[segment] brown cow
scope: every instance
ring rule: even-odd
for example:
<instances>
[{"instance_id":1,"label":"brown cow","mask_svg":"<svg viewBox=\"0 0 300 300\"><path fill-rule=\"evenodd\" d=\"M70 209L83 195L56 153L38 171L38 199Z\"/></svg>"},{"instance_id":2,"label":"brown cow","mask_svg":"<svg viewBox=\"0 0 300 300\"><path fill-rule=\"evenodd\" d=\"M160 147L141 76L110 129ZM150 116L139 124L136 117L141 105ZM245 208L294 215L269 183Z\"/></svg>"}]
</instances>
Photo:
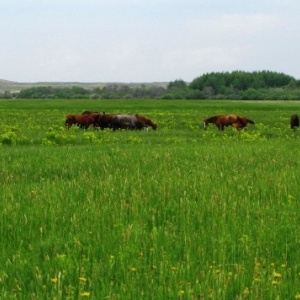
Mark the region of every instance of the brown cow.
<instances>
[{"instance_id":1,"label":"brown cow","mask_svg":"<svg viewBox=\"0 0 300 300\"><path fill-rule=\"evenodd\" d=\"M232 126L239 130L240 129L242 129L246 127L248 123L254 124L254 121L251 120L246 117L240 116L233 114L229 115L218 115L205 119L203 125L205 130L210 122L216 125L219 130L224 130L224 128L228 126Z\"/></svg>"},{"instance_id":2,"label":"brown cow","mask_svg":"<svg viewBox=\"0 0 300 300\"><path fill-rule=\"evenodd\" d=\"M65 123L68 129L73 125L77 125L81 128L84 129L88 129L92 124L95 128L96 121L100 114L96 113L88 115L86 114L81 115L75 114L73 114L67 115Z\"/></svg>"}]
</instances>

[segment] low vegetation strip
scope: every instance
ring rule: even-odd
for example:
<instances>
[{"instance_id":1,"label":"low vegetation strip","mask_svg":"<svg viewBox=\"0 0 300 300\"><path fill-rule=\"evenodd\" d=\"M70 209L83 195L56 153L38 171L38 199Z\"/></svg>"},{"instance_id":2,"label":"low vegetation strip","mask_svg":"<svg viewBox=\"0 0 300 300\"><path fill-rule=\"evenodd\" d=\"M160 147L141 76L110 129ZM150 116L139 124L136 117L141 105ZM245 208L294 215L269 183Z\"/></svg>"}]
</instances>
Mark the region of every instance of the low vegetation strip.
<instances>
[{"instance_id":1,"label":"low vegetation strip","mask_svg":"<svg viewBox=\"0 0 300 300\"><path fill-rule=\"evenodd\" d=\"M44 84L38 83L30 85L23 84L19 84L19 91L16 91L16 85L0 82L0 98L39 99L131 99L151 98L156 99L191 99L256 100L300 100L300 81L291 76L281 73L269 71L246 72L244 71L234 71L232 72L216 72L201 75L188 83L180 79L166 83L129 84L115 83L99 84L77 83L46 83Z\"/></svg>"},{"instance_id":2,"label":"low vegetation strip","mask_svg":"<svg viewBox=\"0 0 300 300\"><path fill-rule=\"evenodd\" d=\"M39 299L153 299L300 299L300 260L299 171L299 129L291 130L289 122L292 115L300 111L299 102L249 102L171 101L145 100L141 101L51 100L10 100L0 102L1 115L0 125L1 147L0 172L1 176L0 213L1 246L0 259L0 298ZM116 130L82 130L74 125L68 130L64 123L68 113L80 113L85 110L147 115L159 125L156 131ZM228 126L223 132L212 124L204 131L203 120L210 116L231 113L248 116L256 123L240 131ZM2 135L10 135L5 143Z\"/></svg>"}]
</instances>

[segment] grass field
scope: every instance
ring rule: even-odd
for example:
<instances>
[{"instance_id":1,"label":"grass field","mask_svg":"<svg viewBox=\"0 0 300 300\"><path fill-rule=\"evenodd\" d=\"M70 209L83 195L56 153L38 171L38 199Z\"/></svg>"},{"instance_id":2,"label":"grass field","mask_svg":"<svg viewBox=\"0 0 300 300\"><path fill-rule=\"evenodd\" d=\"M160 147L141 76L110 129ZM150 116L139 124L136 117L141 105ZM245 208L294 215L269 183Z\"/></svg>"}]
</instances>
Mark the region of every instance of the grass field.
<instances>
[{"instance_id":1,"label":"grass field","mask_svg":"<svg viewBox=\"0 0 300 300\"><path fill-rule=\"evenodd\" d=\"M0 102L0 147L1 151L0 168L1 181L0 208L0 299L229 299L300 299L300 131L289 129L290 115L300 112L300 102L275 102L120 100L101 101L91 100L47 100L33 101L10 100ZM144 114L158 124L158 131L97 131L90 129L86 131L73 127L68 131L63 125L67 113L79 113L85 110ZM238 113L254 120L257 125L248 125L247 130L238 132L230 128L221 133L211 124L206 131L202 129L203 118L222 113Z\"/></svg>"}]
</instances>

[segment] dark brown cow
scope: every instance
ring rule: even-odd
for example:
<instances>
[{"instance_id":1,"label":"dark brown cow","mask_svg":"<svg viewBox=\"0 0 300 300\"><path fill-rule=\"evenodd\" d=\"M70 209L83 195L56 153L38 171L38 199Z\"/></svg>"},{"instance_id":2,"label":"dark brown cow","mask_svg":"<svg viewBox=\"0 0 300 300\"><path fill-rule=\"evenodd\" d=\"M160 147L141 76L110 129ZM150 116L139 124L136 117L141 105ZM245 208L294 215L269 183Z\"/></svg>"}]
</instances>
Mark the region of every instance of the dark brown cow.
<instances>
[{"instance_id":1,"label":"dark brown cow","mask_svg":"<svg viewBox=\"0 0 300 300\"><path fill-rule=\"evenodd\" d=\"M295 129L299 127L299 117L296 113L295 115L292 115L290 121L290 123L291 129Z\"/></svg>"},{"instance_id":2,"label":"dark brown cow","mask_svg":"<svg viewBox=\"0 0 300 300\"><path fill-rule=\"evenodd\" d=\"M112 117L116 115L114 114L103 114L99 116L95 121L96 126L100 127L103 131L106 128L112 128L111 121Z\"/></svg>"}]
</instances>

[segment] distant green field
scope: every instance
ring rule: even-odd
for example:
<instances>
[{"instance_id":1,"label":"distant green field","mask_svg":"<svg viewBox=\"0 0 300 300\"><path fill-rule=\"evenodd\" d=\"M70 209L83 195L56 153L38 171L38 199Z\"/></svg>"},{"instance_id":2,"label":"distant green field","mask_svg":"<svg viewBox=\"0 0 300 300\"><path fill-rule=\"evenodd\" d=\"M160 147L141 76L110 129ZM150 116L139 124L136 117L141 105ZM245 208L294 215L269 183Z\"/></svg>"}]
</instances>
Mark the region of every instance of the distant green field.
<instances>
[{"instance_id":1,"label":"distant green field","mask_svg":"<svg viewBox=\"0 0 300 300\"><path fill-rule=\"evenodd\" d=\"M300 102L276 102L125 100L43 100L37 101L8 100L0 102L0 172L1 176L0 213L0 299L239 299L300 299L300 131L289 129L290 115L300 112ZM85 110L144 114L158 124L158 130L140 131L81 130L75 126L68 131L63 124L68 113L80 113ZM211 124L206 131L202 127L203 118L222 113L236 113L252 119L257 123L240 132L228 127L222 133Z\"/></svg>"}]
</instances>

